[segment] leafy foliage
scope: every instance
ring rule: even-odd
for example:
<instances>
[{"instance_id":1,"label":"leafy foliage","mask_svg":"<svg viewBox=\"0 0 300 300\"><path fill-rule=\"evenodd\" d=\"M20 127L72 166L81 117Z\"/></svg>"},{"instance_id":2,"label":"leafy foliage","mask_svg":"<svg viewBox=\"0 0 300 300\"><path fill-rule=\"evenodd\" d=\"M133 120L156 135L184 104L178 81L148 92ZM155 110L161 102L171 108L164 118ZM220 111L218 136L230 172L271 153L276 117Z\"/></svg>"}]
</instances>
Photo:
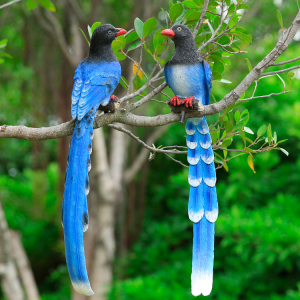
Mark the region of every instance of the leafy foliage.
<instances>
[{"instance_id":1,"label":"leafy foliage","mask_svg":"<svg viewBox=\"0 0 300 300\"><path fill-rule=\"evenodd\" d=\"M216 162L231 171L218 170L218 194L220 206L220 215L216 225L216 240L214 284L212 297L223 300L248 299L294 300L300 298L299 265L299 238L300 227L297 200L299 193L300 107L298 99L299 82L297 73L291 72L281 77L289 84L290 93L258 100L241 101L220 115L208 117L214 142L223 149L216 150ZM194 299L190 294L192 225L188 220L186 211L188 195L187 171L158 154L150 165L144 223L141 234L125 256L117 259L115 265L115 281L109 299ZM3 202L10 227L22 232L23 242L33 267L43 300L70 299L70 286L63 256L63 249L60 237L61 227L59 220L60 200L58 185L59 180L57 164L49 163L57 160L57 141L43 142L47 169L31 171L33 157L32 144L26 141L10 140L0 140L0 197ZM237 26L215 41L221 45L211 44L201 52L209 62L214 72L214 81L211 100L220 99L241 81L252 66L261 59L263 53L271 50L277 40L281 25L276 21L277 8L272 1L262 1L261 8L254 17L237 24L241 17L239 9L248 9L241 1L226 1L229 16L233 16L228 26ZM118 38L113 46L118 58L123 59L134 51L144 51L146 55L142 64L136 62L141 71L132 63L133 76L137 75L133 84L135 90L142 86L144 78L140 79L142 69L148 77L157 59L163 65L171 54L172 44L168 44L160 31L176 23L185 23L193 29L202 11L203 0L187 0L180 3L174 1L163 9L164 20L158 17L155 29L153 18L141 21L143 25ZM36 105L35 86L23 92L23 87L33 85L34 69L21 61L25 39L20 33L23 27L22 14L13 26L4 26L2 34L10 40L8 46L13 59L7 60L1 66L5 75L0 86L0 123L35 125L32 111ZM199 46L208 41L214 34L219 35L220 18L214 13L220 13L219 2L210 1L207 19L195 37ZM184 127L174 123L157 145L184 145ZM282 83L280 78L274 76L259 80L255 95L263 95L281 91ZM297 7L291 1L284 1L279 9L286 20L291 21ZM147 115L170 112L168 107L161 103L152 102L147 109ZM292 59L299 50L299 42L295 41L282 57L282 61ZM254 90L254 86L244 95L244 99L251 97ZM261 147L266 150L275 149L280 150L256 154ZM53 107L47 107L49 116L57 114ZM122 76L123 86L126 90L130 82ZM278 140L288 138L282 150ZM156 95L160 101L166 101L166 95ZM62 70L53 65L56 75ZM168 88L165 92L169 97L173 94ZM113 4L120 7L120 1L114 0ZM94 31L94 23L87 32ZM251 43L250 31L255 37ZM182 155L181 159L184 163L186 158ZM37 47L36 54L41 54ZM234 153L231 149L240 150Z\"/></svg>"}]
</instances>

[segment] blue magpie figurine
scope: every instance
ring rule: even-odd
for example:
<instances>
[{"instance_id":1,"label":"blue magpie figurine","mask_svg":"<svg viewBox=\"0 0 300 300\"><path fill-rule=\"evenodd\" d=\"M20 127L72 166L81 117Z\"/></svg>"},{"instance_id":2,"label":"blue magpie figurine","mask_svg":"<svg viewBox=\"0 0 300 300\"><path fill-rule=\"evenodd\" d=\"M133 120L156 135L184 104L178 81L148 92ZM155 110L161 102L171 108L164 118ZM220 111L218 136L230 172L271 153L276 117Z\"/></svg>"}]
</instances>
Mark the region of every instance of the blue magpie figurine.
<instances>
[{"instance_id":1,"label":"blue magpie figurine","mask_svg":"<svg viewBox=\"0 0 300 300\"><path fill-rule=\"evenodd\" d=\"M70 146L66 175L62 209L62 222L64 230L64 235L66 258L69 273L72 284L75 290L80 293L89 296L94 294L91 288L88 277L84 253L83 233L87 230L89 221L87 203L87 196L89 192L89 182L88 173L91 168L90 154L92 150L93 128L93 123L97 110L100 105L107 105L109 101L117 97L111 95L119 82L121 74L121 67L111 47L112 41L118 36L126 33L125 29L117 28L109 24L105 24L96 28L91 39L89 54L78 66L75 72L73 89L72 94L72 116L75 120L75 127Z\"/></svg>"},{"instance_id":2,"label":"blue magpie figurine","mask_svg":"<svg viewBox=\"0 0 300 300\"><path fill-rule=\"evenodd\" d=\"M191 284L192 295L197 296L202 293L205 297L210 294L212 289L213 275L214 245L214 223L218 216L218 207L216 189L216 175L214 163L214 155L211 145L212 141L210 135L208 126L205 117L199 118L188 119L186 125L188 153L188 161L190 165L188 179L190 187L188 210L189 219L193 222L193 250ZM170 37L173 41L175 45L175 51L170 61L166 63L164 70L165 78L168 85L171 88L175 95L171 100L170 104L174 106L184 106L192 108L194 99L198 99L204 105L209 104L212 81L212 73L209 64L199 56L195 42L192 33L188 27L183 25L175 25L170 29L163 30L161 34ZM185 98L182 102L179 98Z\"/></svg>"}]
</instances>

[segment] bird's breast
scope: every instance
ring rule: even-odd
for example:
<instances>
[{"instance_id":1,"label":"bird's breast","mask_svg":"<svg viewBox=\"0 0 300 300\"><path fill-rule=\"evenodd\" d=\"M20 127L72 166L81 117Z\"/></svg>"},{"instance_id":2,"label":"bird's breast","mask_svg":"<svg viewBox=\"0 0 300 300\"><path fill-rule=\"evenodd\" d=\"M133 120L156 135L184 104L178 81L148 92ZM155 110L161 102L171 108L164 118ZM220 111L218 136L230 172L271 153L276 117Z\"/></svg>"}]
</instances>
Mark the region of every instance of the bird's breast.
<instances>
[{"instance_id":1,"label":"bird's breast","mask_svg":"<svg viewBox=\"0 0 300 300\"><path fill-rule=\"evenodd\" d=\"M183 65L177 64L179 65L173 65L169 66L168 75L168 84L175 94L179 96L185 97L194 96L198 98L198 99L204 97L205 90L204 87L204 73L203 68L201 64L193 65Z\"/></svg>"}]
</instances>

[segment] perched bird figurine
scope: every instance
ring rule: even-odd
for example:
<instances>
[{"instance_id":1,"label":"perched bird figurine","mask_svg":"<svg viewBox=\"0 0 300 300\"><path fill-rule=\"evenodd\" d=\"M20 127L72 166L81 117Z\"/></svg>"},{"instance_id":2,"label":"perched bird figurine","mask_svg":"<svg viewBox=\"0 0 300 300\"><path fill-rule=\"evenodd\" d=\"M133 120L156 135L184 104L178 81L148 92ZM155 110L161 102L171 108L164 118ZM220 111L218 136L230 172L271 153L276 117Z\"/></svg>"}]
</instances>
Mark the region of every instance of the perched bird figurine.
<instances>
[{"instance_id":1,"label":"perched bird figurine","mask_svg":"<svg viewBox=\"0 0 300 300\"><path fill-rule=\"evenodd\" d=\"M121 67L111 47L112 41L118 36L126 33L126 29L116 28L108 23L95 28L91 40L89 54L78 66L75 72L73 89L72 94L72 116L76 121L70 147L66 175L62 211L62 222L64 230L64 235L66 258L68 269L72 284L75 290L80 293L89 296L94 294L90 285L86 267L84 252L83 233L87 230L89 219L88 215L87 198L89 191L89 182L88 173L91 168L90 154L92 150L93 128L93 123L97 110L100 105L107 105L109 101L117 97L111 95L119 82L121 74Z\"/></svg>"},{"instance_id":2,"label":"perched bird figurine","mask_svg":"<svg viewBox=\"0 0 300 300\"><path fill-rule=\"evenodd\" d=\"M218 207L216 189L216 175L214 163L214 155L211 144L212 144L206 117L187 119L186 127L188 152L189 172L188 180L190 185L190 190L188 208L189 219L193 222L193 250L191 284L192 293L195 297L201 294L205 296L211 294L213 279L214 241L214 223L218 216ZM171 99L170 105L175 106L188 107L192 109L194 104L199 100L203 106L209 104L212 81L212 73L209 64L199 56L192 33L188 27L183 25L175 25L170 29L163 30L160 34L170 37L173 41L175 45L175 51L170 61L166 63L164 70L165 78L168 85L176 95ZM179 98L184 99L182 102Z\"/></svg>"}]
</instances>

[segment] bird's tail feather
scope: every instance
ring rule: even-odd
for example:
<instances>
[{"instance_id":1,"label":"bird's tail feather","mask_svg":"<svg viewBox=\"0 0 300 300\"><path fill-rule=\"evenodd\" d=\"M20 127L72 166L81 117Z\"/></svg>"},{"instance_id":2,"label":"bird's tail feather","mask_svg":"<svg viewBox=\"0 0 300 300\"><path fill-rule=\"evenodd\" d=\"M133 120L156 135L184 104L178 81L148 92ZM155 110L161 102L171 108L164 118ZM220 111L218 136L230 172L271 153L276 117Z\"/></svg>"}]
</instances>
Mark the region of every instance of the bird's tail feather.
<instances>
[{"instance_id":1,"label":"bird's tail feather","mask_svg":"<svg viewBox=\"0 0 300 300\"><path fill-rule=\"evenodd\" d=\"M75 290L80 293L89 296L94 294L91 288L87 272L84 252L83 233L87 230L88 226L89 216L88 218L87 196L89 192L89 182L88 173L91 168L90 155L92 147L93 131L93 124L97 109L97 107L93 107L81 121L77 119L70 146L63 199L62 218L62 222L64 229L65 250L68 269L72 284Z\"/></svg>"},{"instance_id":2,"label":"bird's tail feather","mask_svg":"<svg viewBox=\"0 0 300 300\"><path fill-rule=\"evenodd\" d=\"M209 133L209 129L205 117L202 118L188 119L186 126L188 153L188 161L190 165L189 174L190 193L189 198L188 212L190 220L194 223L193 227L194 233L193 244L192 281L192 293L195 297L201 294L205 296L210 294L212 288L213 276L214 244L214 223L218 216L218 207L216 189L216 175L214 163L214 155L211 145L212 141Z\"/></svg>"}]
</instances>

